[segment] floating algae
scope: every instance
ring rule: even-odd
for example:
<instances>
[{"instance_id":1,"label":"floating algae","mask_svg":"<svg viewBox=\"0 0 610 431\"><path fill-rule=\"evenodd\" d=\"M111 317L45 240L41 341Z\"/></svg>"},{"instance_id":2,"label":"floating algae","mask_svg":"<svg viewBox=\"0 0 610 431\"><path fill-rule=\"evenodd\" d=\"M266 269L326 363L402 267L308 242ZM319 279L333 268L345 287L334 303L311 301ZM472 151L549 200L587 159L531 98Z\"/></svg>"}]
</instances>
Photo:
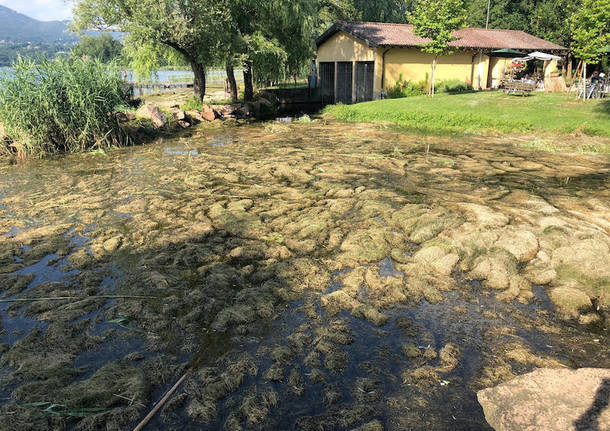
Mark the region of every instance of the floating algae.
<instances>
[{"instance_id":1,"label":"floating algae","mask_svg":"<svg viewBox=\"0 0 610 431\"><path fill-rule=\"evenodd\" d=\"M134 426L190 366L198 365L150 423L152 429L193 429L482 430L489 430L475 393L541 366L603 366L609 362L606 329L610 308L609 168L603 156L532 153L492 138L438 139L427 154L415 138L370 126L296 122L271 128L258 124L235 127L189 131L188 138L111 151L105 157L69 156L18 166L0 166L0 299L31 299L36 301L0 305L0 416L10 429L126 429ZM66 405L64 411L83 412L83 417L45 413L48 403ZM77 300L49 300L62 296Z\"/></svg>"}]
</instances>

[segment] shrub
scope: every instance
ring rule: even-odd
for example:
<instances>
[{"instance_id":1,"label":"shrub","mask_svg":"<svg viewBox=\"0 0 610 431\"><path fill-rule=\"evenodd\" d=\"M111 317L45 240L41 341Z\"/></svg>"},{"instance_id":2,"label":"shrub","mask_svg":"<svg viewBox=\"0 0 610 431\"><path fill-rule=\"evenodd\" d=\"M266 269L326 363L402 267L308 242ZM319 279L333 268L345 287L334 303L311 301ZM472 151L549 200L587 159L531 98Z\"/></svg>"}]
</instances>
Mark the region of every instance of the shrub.
<instances>
[{"instance_id":1,"label":"shrub","mask_svg":"<svg viewBox=\"0 0 610 431\"><path fill-rule=\"evenodd\" d=\"M462 81L456 80L447 80L439 82L435 87L436 92L454 94L465 93L474 91L471 85Z\"/></svg>"},{"instance_id":2,"label":"shrub","mask_svg":"<svg viewBox=\"0 0 610 431\"><path fill-rule=\"evenodd\" d=\"M403 76L401 73L398 80L387 92L387 97L391 99L415 96L426 94L426 89L425 82L414 83L410 81L403 80Z\"/></svg>"},{"instance_id":3,"label":"shrub","mask_svg":"<svg viewBox=\"0 0 610 431\"><path fill-rule=\"evenodd\" d=\"M59 152L81 152L87 149L121 145L128 141L127 135L122 131L115 111L126 103L127 91L118 74L111 66L107 66L96 60L86 60L74 58L51 60L42 59L37 61L19 59L13 66L13 74L0 76L0 122L3 126L6 137L0 144L0 150L14 154L20 157L35 155L39 156Z\"/></svg>"}]
</instances>

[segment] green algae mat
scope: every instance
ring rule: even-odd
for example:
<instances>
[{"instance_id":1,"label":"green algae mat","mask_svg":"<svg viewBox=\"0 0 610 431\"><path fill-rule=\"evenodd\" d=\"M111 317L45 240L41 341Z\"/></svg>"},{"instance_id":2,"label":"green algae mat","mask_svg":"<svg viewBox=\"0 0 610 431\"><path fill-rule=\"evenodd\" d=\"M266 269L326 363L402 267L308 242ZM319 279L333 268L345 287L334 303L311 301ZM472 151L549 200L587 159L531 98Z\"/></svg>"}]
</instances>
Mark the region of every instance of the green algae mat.
<instances>
[{"instance_id":1,"label":"green algae mat","mask_svg":"<svg viewBox=\"0 0 610 431\"><path fill-rule=\"evenodd\" d=\"M313 123L307 124L270 123L197 129L145 146L10 165L0 163L0 430L121 430L134 428L188 369L193 369L145 429L182 430L489 430L475 393L541 367L602 367L610 361L607 330L610 307L610 160L607 156L530 151L511 139L479 137L421 139L368 125Z\"/></svg>"}]
</instances>

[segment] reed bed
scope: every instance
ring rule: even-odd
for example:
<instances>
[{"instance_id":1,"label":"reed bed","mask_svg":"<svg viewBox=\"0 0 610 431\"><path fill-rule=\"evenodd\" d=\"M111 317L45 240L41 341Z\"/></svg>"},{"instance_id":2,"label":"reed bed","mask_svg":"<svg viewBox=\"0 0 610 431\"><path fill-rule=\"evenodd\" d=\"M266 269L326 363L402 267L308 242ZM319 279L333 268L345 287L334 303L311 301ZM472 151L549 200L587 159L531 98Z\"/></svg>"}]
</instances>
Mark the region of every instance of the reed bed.
<instances>
[{"instance_id":1,"label":"reed bed","mask_svg":"<svg viewBox=\"0 0 610 431\"><path fill-rule=\"evenodd\" d=\"M20 157L43 156L59 152L73 153L125 144L129 139L121 128L115 112L127 103L127 89L113 67L91 59L60 58L52 60L30 60L20 59L13 65L14 71L10 74L0 75L0 123L3 127L5 136L0 142L0 151Z\"/></svg>"}]
</instances>

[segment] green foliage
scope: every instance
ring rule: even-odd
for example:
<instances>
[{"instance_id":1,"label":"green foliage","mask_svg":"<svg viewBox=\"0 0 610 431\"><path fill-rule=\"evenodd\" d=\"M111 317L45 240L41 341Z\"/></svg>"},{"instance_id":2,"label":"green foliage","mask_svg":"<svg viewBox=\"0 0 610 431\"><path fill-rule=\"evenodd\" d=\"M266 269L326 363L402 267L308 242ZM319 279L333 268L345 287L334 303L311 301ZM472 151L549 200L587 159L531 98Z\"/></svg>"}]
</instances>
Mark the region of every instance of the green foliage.
<instances>
[{"instance_id":1,"label":"green foliage","mask_svg":"<svg viewBox=\"0 0 610 431\"><path fill-rule=\"evenodd\" d=\"M440 93L444 93L455 94L471 92L473 91L473 87L471 85L459 80L447 80L437 83L436 90Z\"/></svg>"},{"instance_id":2,"label":"green foliage","mask_svg":"<svg viewBox=\"0 0 610 431\"><path fill-rule=\"evenodd\" d=\"M158 66L162 57L176 53L188 60L195 75L194 93L202 99L205 94L205 69L215 64L223 57L230 34L229 0L201 0L195 1L173 0L76 0L74 8L74 30L81 31L92 27L102 30L110 28L120 30L129 34L125 41L129 48L128 53L135 61L136 70L149 72L152 64Z\"/></svg>"},{"instance_id":3,"label":"green foliage","mask_svg":"<svg viewBox=\"0 0 610 431\"><path fill-rule=\"evenodd\" d=\"M566 46L570 46L571 38L569 27L566 23L569 16L580 7L581 0L522 0L518 1L508 0L492 0L489 19L489 28L495 28L521 30L550 41ZM473 27L485 27L487 15L488 0L468 0L467 25Z\"/></svg>"},{"instance_id":4,"label":"green foliage","mask_svg":"<svg viewBox=\"0 0 610 431\"><path fill-rule=\"evenodd\" d=\"M430 41L424 44L421 49L425 52L436 55L446 54L449 50L448 44L453 40L453 32L461 27L464 21L463 8L464 10L464 0L418 0L416 7L414 12L408 14L409 22L415 26L415 34L423 38L431 39Z\"/></svg>"},{"instance_id":5,"label":"green foliage","mask_svg":"<svg viewBox=\"0 0 610 431\"><path fill-rule=\"evenodd\" d=\"M70 46L42 44L10 43L8 44L0 44L0 67L10 66L14 62L20 57L29 58L52 58L58 55L65 54L70 48Z\"/></svg>"},{"instance_id":6,"label":"green foliage","mask_svg":"<svg viewBox=\"0 0 610 431\"><path fill-rule=\"evenodd\" d=\"M126 139L120 128L117 118L113 114L126 100L126 91L120 78L112 66L105 65L98 60L86 60L74 58L34 61L21 59L13 65L14 73L0 77L0 122L9 141L0 144L0 151L15 153L21 157L32 155L40 156L61 151L75 152L124 144Z\"/></svg>"},{"instance_id":7,"label":"green foliage","mask_svg":"<svg viewBox=\"0 0 610 431\"><path fill-rule=\"evenodd\" d=\"M570 24L573 40L572 48L575 56L586 62L594 62L599 61L610 43L610 0L583 0L583 4L572 16L570 20Z\"/></svg>"},{"instance_id":8,"label":"green foliage","mask_svg":"<svg viewBox=\"0 0 610 431\"><path fill-rule=\"evenodd\" d=\"M411 81L405 81L402 74L400 74L399 79L387 92L387 97L391 99L398 98L417 96L426 94L426 83L424 82L415 83Z\"/></svg>"},{"instance_id":9,"label":"green foliage","mask_svg":"<svg viewBox=\"0 0 610 431\"><path fill-rule=\"evenodd\" d=\"M181 108L186 111L196 110L200 112L203 108L204 103L201 99L197 97L192 97L194 98L189 99L181 105Z\"/></svg>"},{"instance_id":10,"label":"green foliage","mask_svg":"<svg viewBox=\"0 0 610 431\"><path fill-rule=\"evenodd\" d=\"M529 134L548 133L567 134L577 132L588 135L610 137L610 125L604 105L604 101L593 101L589 104L576 106L561 94L539 94L530 98L513 98L498 92L478 92L458 95L442 94L433 99L421 96L401 99L384 100L353 105L336 105L327 107L325 112L341 120L351 122L392 122L402 129L428 134L442 134L521 133Z\"/></svg>"},{"instance_id":11,"label":"green foliage","mask_svg":"<svg viewBox=\"0 0 610 431\"><path fill-rule=\"evenodd\" d=\"M415 26L415 34L430 41L421 46L422 51L435 55L432 66L431 83L430 93L433 97L435 90L435 71L438 56L450 52L449 44L453 39L453 32L461 27L464 22L464 0L418 0L416 7L414 12L408 14L409 22Z\"/></svg>"},{"instance_id":12,"label":"green foliage","mask_svg":"<svg viewBox=\"0 0 610 431\"><path fill-rule=\"evenodd\" d=\"M83 57L83 56L97 59L105 63L117 60L121 55L123 47L122 43L114 39L110 34L102 34L102 36L96 37L85 35L79 43L72 50L72 54L76 56Z\"/></svg>"}]
</instances>

